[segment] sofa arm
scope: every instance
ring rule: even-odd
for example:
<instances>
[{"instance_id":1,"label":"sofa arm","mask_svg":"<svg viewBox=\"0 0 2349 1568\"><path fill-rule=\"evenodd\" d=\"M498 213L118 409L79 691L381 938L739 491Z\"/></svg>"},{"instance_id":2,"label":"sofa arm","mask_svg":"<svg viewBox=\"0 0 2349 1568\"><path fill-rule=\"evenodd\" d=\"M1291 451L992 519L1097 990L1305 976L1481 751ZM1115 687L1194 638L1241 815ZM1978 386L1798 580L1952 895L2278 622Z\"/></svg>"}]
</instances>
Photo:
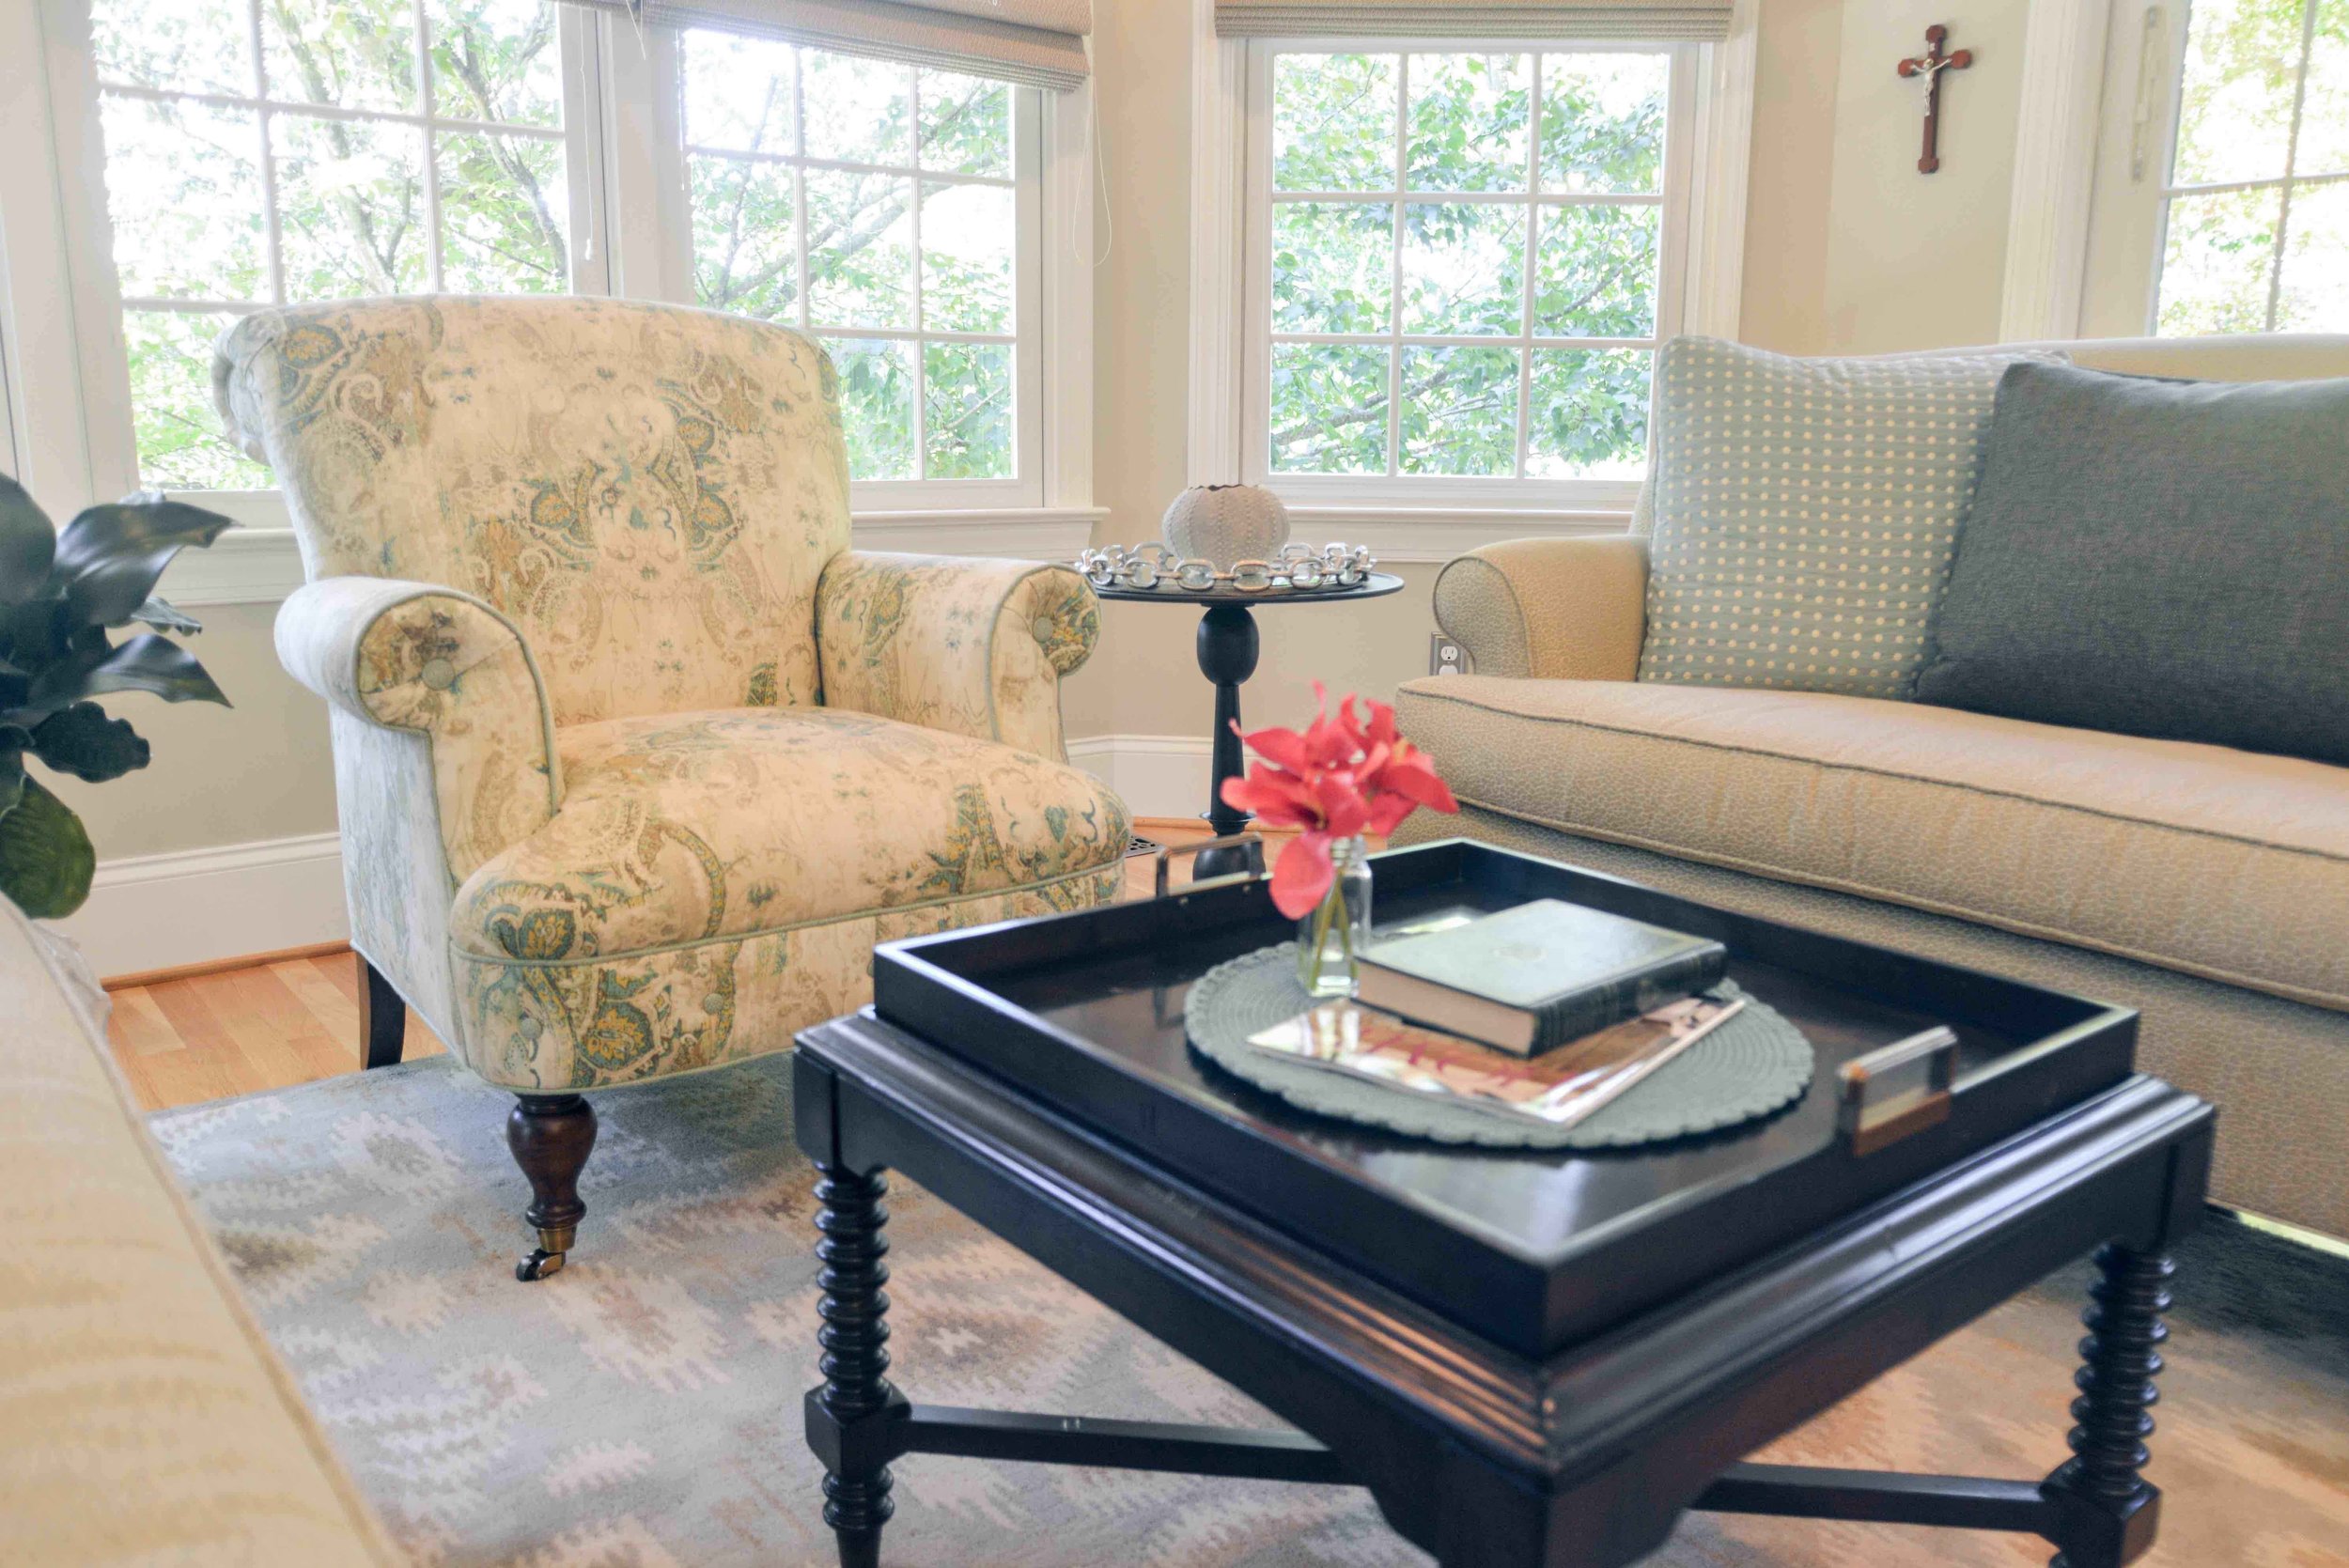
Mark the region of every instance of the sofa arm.
<instances>
[{"instance_id":1,"label":"sofa arm","mask_svg":"<svg viewBox=\"0 0 2349 1568\"><path fill-rule=\"evenodd\" d=\"M1648 542L1641 536L1619 535L1563 538L1521 539L1487 546L1451 561L1438 577L1433 605L1439 625L1467 651L1477 673L1502 676L1627 681L1636 678L1644 631Z\"/></svg>"},{"instance_id":2,"label":"sofa arm","mask_svg":"<svg viewBox=\"0 0 2349 1568\"><path fill-rule=\"evenodd\" d=\"M342 714L374 726L420 735L427 748L438 836L453 888L487 860L546 823L559 805L562 791L551 706L540 675L518 628L488 604L461 591L426 583L355 576L320 580L288 597L274 625L277 652L287 670ZM412 815L418 801L345 801L345 823ZM394 789L395 780L350 779L361 789Z\"/></svg>"},{"instance_id":3,"label":"sofa arm","mask_svg":"<svg viewBox=\"0 0 2349 1568\"><path fill-rule=\"evenodd\" d=\"M1098 637L1098 606L1088 584L1067 567L1026 562L848 551L829 562L817 589L817 644L825 706L863 711L935 729L997 741L1041 755L1065 760L1057 680L1081 665Z\"/></svg>"}]
</instances>

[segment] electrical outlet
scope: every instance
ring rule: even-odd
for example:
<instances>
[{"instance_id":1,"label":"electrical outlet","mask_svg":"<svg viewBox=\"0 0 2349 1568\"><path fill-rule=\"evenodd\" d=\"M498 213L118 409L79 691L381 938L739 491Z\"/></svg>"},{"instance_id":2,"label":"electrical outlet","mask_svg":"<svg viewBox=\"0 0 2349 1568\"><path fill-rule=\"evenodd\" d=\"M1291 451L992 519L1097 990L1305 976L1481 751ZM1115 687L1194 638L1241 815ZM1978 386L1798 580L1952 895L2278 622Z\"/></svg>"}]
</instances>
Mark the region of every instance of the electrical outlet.
<instances>
[{"instance_id":1,"label":"electrical outlet","mask_svg":"<svg viewBox=\"0 0 2349 1568\"><path fill-rule=\"evenodd\" d=\"M1456 642L1440 632L1430 634L1429 672L1436 676L1467 674L1469 662L1464 649Z\"/></svg>"}]
</instances>

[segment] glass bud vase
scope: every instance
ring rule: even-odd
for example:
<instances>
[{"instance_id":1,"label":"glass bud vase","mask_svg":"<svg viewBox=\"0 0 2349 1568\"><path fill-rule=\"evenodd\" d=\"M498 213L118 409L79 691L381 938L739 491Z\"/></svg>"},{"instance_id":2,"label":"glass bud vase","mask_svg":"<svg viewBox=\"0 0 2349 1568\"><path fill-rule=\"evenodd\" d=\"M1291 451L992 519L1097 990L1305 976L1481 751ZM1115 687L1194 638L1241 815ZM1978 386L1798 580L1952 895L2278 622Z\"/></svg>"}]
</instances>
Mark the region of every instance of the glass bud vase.
<instances>
[{"instance_id":1,"label":"glass bud vase","mask_svg":"<svg viewBox=\"0 0 2349 1568\"><path fill-rule=\"evenodd\" d=\"M1350 997L1357 991L1357 955L1369 939L1371 927L1372 876L1366 843L1360 835L1330 844L1334 874L1331 885L1318 905L1299 922L1299 979L1307 992L1316 998Z\"/></svg>"}]
</instances>

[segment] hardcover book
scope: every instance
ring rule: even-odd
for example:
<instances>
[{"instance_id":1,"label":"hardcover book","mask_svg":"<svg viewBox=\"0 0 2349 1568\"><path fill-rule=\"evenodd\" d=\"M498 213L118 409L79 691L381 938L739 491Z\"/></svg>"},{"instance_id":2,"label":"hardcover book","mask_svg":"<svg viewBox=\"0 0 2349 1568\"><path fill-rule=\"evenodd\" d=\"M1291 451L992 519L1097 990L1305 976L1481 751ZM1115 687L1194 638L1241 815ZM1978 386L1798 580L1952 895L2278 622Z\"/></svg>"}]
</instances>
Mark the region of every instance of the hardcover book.
<instances>
[{"instance_id":1,"label":"hardcover book","mask_svg":"<svg viewBox=\"0 0 2349 1568\"><path fill-rule=\"evenodd\" d=\"M1456 926L1376 942L1360 954L1358 995L1363 1003L1522 1056L1548 1051L1703 989L1723 978L1727 955L1721 943L1559 900L1539 900Z\"/></svg>"}]
</instances>

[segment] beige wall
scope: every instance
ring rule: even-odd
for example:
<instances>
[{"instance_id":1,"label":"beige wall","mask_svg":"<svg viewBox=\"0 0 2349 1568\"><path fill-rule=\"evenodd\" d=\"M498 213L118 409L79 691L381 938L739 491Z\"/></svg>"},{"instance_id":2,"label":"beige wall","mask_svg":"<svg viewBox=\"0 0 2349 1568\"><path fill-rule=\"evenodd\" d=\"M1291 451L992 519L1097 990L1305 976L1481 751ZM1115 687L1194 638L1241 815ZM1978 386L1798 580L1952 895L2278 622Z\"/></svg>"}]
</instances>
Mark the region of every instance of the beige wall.
<instances>
[{"instance_id":1,"label":"beige wall","mask_svg":"<svg viewBox=\"0 0 2349 1568\"><path fill-rule=\"evenodd\" d=\"M1827 317L1829 211L1835 157L1836 99L1843 30L1843 0L1763 0L1757 51L1754 125L1740 316L1740 337L1760 347L1789 353L1815 353L1828 341Z\"/></svg>"},{"instance_id":2,"label":"beige wall","mask_svg":"<svg viewBox=\"0 0 2349 1568\"><path fill-rule=\"evenodd\" d=\"M1826 336L1809 351L1880 352L1997 341L2028 0L1977 0L1959 8L1944 0L1854 0L1843 8L1834 118L1832 179L1826 241ZM1951 25L1950 47L1971 48L1976 60L1944 83L1939 171L1927 177L1917 170L1922 103L1919 87L1896 76L1896 61L1922 52L1924 29L1936 22ZM1756 126L1756 161L1777 153ZM1777 6L1769 6L1765 27L1776 21Z\"/></svg>"},{"instance_id":3,"label":"beige wall","mask_svg":"<svg viewBox=\"0 0 2349 1568\"><path fill-rule=\"evenodd\" d=\"M272 647L275 604L210 605L190 611L207 629L187 642L235 706L226 710L209 704L168 704L135 693L108 699L107 706L150 740L150 767L101 785L42 776L84 818L101 861L332 831L336 823L325 705L282 672ZM168 573L161 588L169 597Z\"/></svg>"}]
</instances>

